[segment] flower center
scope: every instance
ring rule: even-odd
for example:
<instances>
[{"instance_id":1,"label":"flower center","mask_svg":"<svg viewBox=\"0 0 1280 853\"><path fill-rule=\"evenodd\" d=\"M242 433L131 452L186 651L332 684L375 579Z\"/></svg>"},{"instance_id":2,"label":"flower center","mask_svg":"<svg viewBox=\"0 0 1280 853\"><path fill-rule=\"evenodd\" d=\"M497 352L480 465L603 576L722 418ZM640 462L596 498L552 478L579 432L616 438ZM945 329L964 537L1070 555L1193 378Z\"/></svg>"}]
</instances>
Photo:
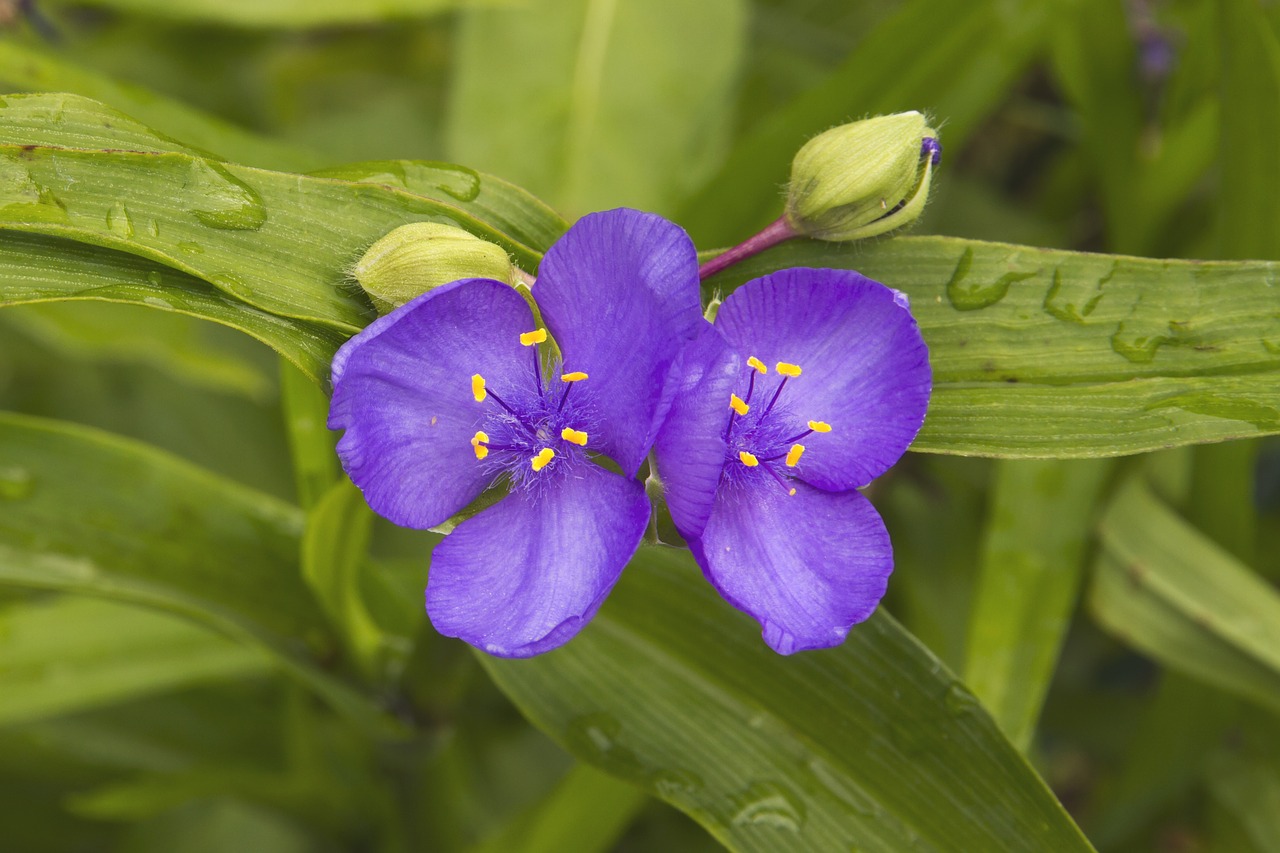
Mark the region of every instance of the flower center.
<instances>
[{"instance_id":1,"label":"flower center","mask_svg":"<svg viewBox=\"0 0 1280 853\"><path fill-rule=\"evenodd\" d=\"M800 365L788 362L778 362L774 369L780 379L770 393L762 387L768 380L756 381L769 373L768 367L754 355L747 359L749 374L745 395L731 394L729 404L733 412L725 435L727 450L725 476L731 480L744 480L754 476L768 475L792 496L797 492L790 482L799 472L806 446L798 442L811 434L831 432L830 424L809 419L802 428L798 419L785 405L777 406L789 382L802 376Z\"/></svg>"},{"instance_id":2,"label":"flower center","mask_svg":"<svg viewBox=\"0 0 1280 853\"><path fill-rule=\"evenodd\" d=\"M559 372L559 382L544 382L543 362L537 346L547 340L547 330L540 328L520 335L520 343L531 350L532 358L532 387L504 388L500 397L480 374L471 375L471 389L474 400L485 407L480 415L477 430L470 441L475 458L510 474L515 485L531 483L541 474L578 458L588 443L590 414L580 395L570 400L575 385L588 379L588 374L580 371L563 372L558 364L552 374Z\"/></svg>"}]
</instances>

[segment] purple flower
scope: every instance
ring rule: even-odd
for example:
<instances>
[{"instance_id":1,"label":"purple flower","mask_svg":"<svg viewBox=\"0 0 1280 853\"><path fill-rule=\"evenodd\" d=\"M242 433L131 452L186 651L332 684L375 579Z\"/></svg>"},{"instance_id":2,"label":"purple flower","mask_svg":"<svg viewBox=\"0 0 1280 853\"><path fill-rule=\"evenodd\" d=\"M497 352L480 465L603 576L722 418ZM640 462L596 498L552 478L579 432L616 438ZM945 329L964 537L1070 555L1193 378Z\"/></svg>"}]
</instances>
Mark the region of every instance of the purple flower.
<instances>
[{"instance_id":1,"label":"purple flower","mask_svg":"<svg viewBox=\"0 0 1280 853\"><path fill-rule=\"evenodd\" d=\"M662 218L629 209L584 216L547 252L532 292L546 327L540 329L526 300L509 285L486 279L461 280L435 289L371 324L342 348L332 364L333 391L329 427L347 430L337 447L345 469L375 511L403 527L428 528L441 524L501 480L511 489L500 501L464 521L434 549L426 593L427 611L436 628L497 656L526 657L560 646L577 633L596 612L639 543L651 513L643 486L634 479L654 441L671 395L667 378L682 346L702 325L695 248L682 230ZM623 476L595 463L592 453L612 457ZM547 358L553 340L563 358Z\"/></svg>"},{"instance_id":2,"label":"purple flower","mask_svg":"<svg viewBox=\"0 0 1280 853\"><path fill-rule=\"evenodd\" d=\"M892 547L880 516L858 490L885 471L902 455L922 425L931 387L928 354L904 295L849 270L788 269L746 283L726 298L713 326L706 326L685 353L681 386L655 445L671 515L708 579L729 602L761 623L765 642L781 654L839 644L852 625L869 617L883 595L892 566Z\"/></svg>"}]
</instances>

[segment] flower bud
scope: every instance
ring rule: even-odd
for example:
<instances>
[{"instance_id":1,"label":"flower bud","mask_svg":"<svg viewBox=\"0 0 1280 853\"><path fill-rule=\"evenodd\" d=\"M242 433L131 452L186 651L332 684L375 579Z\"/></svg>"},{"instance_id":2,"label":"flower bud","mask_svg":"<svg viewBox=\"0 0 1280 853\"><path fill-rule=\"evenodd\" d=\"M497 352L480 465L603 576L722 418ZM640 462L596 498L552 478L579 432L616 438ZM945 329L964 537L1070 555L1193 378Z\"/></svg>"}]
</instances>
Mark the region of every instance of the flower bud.
<instances>
[{"instance_id":1,"label":"flower bud","mask_svg":"<svg viewBox=\"0 0 1280 853\"><path fill-rule=\"evenodd\" d=\"M514 284L516 276L511 260L503 249L460 228L439 223L417 222L398 227L374 243L353 267L351 274L370 297L381 313L385 313L440 285L466 278L490 278Z\"/></svg>"},{"instance_id":2,"label":"flower bud","mask_svg":"<svg viewBox=\"0 0 1280 853\"><path fill-rule=\"evenodd\" d=\"M927 197L933 168L941 157L936 131L929 127L926 119L920 112L907 112L862 120L831 129L808 141L793 159L785 218L795 231L806 236L833 241L853 240L881 234L915 220L923 209Z\"/></svg>"}]
</instances>

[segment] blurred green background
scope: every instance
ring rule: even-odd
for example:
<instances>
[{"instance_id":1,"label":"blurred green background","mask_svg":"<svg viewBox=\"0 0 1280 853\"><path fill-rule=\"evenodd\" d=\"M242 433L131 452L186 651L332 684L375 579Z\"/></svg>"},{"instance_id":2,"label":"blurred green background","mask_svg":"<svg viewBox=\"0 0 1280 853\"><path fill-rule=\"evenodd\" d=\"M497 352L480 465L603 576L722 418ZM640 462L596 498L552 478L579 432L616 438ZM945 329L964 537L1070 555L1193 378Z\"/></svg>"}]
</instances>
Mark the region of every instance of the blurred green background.
<instances>
[{"instance_id":1,"label":"blurred green background","mask_svg":"<svg viewBox=\"0 0 1280 853\"><path fill-rule=\"evenodd\" d=\"M1280 4L1250 0L1001 0L874 2L839 0L548 0L493 2L434 0L100 0L0 4L0 83L6 91L68 91L102 101L171 137L245 164L299 173L354 161L400 158L457 162L502 177L535 193L570 219L592 210L631 205L674 218L704 250L738 243L779 214L791 154L811 135L846 120L898 110L925 110L940 129L945 154L929 209L913 232L1157 258L1276 259L1280 256ZM256 650L175 617L119 603L0 586L0 848L6 851L581 850L711 850L719 845L684 814L581 765L523 719L465 647L433 635L418 610L430 537L371 523L378 570L361 581L398 646L385 650L377 697L415 731L413 739L390 747L350 729ZM912 454L872 493L894 534L898 565L886 607L995 709L1007 684L983 681L981 625L1000 600L991 585L1038 582L1063 615L1028 670L1038 697L1011 734L1099 850L1280 851L1280 727L1269 704L1209 677L1220 659L1169 634L1165 655L1123 635L1127 617L1084 602L1104 490L1135 472L1188 524L1271 585L1280 577L1280 444L1259 440L1175 450L1112 461L1017 462ZM83 424L142 440L266 494L310 505L292 465L288 416L315 410L317 393L262 345L221 327L132 306L79 303L7 307L0 315L0 409ZM18 472L0 468L0 498L27 488ZM1257 680L1280 678L1270 660Z\"/></svg>"}]
</instances>

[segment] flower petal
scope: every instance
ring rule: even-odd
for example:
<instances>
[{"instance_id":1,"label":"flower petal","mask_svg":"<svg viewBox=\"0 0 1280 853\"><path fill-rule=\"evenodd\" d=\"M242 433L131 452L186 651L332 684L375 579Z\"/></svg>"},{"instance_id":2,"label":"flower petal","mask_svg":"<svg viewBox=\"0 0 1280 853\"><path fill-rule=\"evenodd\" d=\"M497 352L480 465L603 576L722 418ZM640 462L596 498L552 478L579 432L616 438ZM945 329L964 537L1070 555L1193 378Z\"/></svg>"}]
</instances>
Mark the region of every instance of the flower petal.
<instances>
[{"instance_id":1,"label":"flower petal","mask_svg":"<svg viewBox=\"0 0 1280 853\"><path fill-rule=\"evenodd\" d=\"M923 422L931 388L931 376L927 348L901 294L853 271L798 268L778 272L744 284L726 298L717 316L716 327L738 353L760 358L768 365L781 361L801 366L802 374L789 381L777 405L788 410L800 425L809 420L828 422L831 432L808 435L800 475L805 481L824 490L841 491L865 485L897 461L917 434Z\"/></svg>"},{"instance_id":2,"label":"flower petal","mask_svg":"<svg viewBox=\"0 0 1280 853\"><path fill-rule=\"evenodd\" d=\"M463 522L433 550L426 595L427 610L435 629L499 657L529 657L560 646L574 636L595 614L639 544L651 514L643 486L592 464L579 464L545 484L545 488L516 490L492 507Z\"/></svg>"},{"instance_id":3,"label":"flower petal","mask_svg":"<svg viewBox=\"0 0 1280 853\"><path fill-rule=\"evenodd\" d=\"M712 511L726 456L726 433L732 412L726 403L742 374L742 358L728 348L715 328L707 324L696 339L685 348L680 359L673 403L659 432L655 446L658 469L663 483L666 502L677 529L688 539L700 535Z\"/></svg>"},{"instance_id":4,"label":"flower petal","mask_svg":"<svg viewBox=\"0 0 1280 853\"><path fill-rule=\"evenodd\" d=\"M625 208L584 216L547 252L532 291L551 333L561 346L566 371L585 371L590 377L580 390L590 392L602 418L598 448L615 460L627 474L634 475L654 441L663 404L665 379L683 341L693 337L702 321L696 252L691 240L678 226L658 216Z\"/></svg>"},{"instance_id":5,"label":"flower petal","mask_svg":"<svg viewBox=\"0 0 1280 853\"><path fill-rule=\"evenodd\" d=\"M712 515L700 539L689 544L705 575L727 601L760 622L765 642L781 654L838 645L851 627L869 617L884 594L894 561L888 534L875 508L858 492L828 493L798 483L793 497L781 488L758 483L720 489Z\"/></svg>"},{"instance_id":6,"label":"flower petal","mask_svg":"<svg viewBox=\"0 0 1280 853\"><path fill-rule=\"evenodd\" d=\"M471 390L471 375L479 373L495 388L532 386L530 354L519 342L519 334L533 328L533 315L524 299L509 286L493 280L473 279L448 284L417 298L373 323L341 347L332 365L333 390L328 427L347 431L336 446L345 470L377 513L404 527L425 528L440 524L476 497L493 479L492 471L479 463L469 443L488 404L476 403Z\"/></svg>"}]
</instances>

